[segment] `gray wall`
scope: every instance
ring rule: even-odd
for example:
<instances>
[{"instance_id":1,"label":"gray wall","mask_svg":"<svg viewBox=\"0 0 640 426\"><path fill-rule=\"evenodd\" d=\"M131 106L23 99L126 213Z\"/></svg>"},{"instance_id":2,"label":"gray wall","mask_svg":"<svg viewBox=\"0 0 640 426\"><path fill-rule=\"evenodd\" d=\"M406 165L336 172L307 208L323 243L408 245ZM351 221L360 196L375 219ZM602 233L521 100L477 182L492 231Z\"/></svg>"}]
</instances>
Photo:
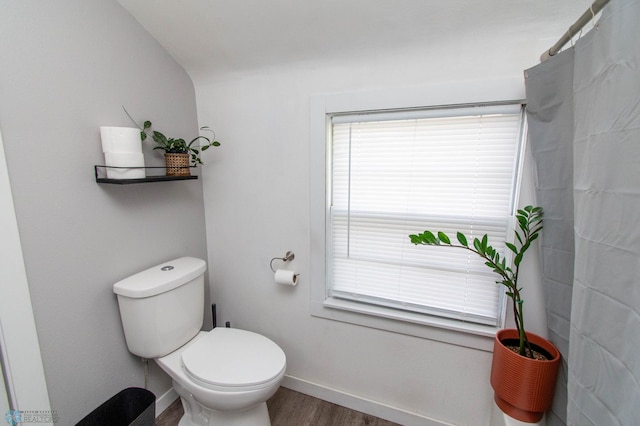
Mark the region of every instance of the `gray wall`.
<instances>
[{"instance_id":1,"label":"gray wall","mask_svg":"<svg viewBox=\"0 0 640 426\"><path fill-rule=\"evenodd\" d=\"M130 126L121 104L140 120L149 119L168 134L190 138L198 133L194 87L187 73L114 0L0 1L0 49L2 60L0 75L0 121L29 284L52 409L58 412L61 424L73 424L116 392L130 386L143 386L143 369L140 360L128 353L121 328L116 299L110 286L121 278L174 257L190 255L206 259L205 226L201 180L120 186L95 183L92 165L103 164L98 127L102 125ZM171 387L170 379L152 364L150 388L159 396ZM161 164L160 154L145 147L146 164Z\"/></svg>"}]
</instances>

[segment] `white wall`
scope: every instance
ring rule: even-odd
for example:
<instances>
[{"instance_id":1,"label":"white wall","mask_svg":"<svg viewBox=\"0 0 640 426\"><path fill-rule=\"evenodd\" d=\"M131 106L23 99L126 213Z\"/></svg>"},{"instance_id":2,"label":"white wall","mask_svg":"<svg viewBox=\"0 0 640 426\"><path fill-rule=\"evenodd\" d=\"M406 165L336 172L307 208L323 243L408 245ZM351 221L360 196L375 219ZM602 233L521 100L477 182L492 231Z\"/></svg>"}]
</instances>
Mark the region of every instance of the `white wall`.
<instances>
[{"instance_id":1,"label":"white wall","mask_svg":"<svg viewBox=\"0 0 640 426\"><path fill-rule=\"evenodd\" d=\"M2 136L0 133L0 206L0 236L0 269L2 273L2 284L0 288L0 375L0 400L0 413L6 414L10 407L15 410L31 409L49 413L50 406L33 312L28 286L12 196L6 165Z\"/></svg>"},{"instance_id":2,"label":"white wall","mask_svg":"<svg viewBox=\"0 0 640 426\"><path fill-rule=\"evenodd\" d=\"M92 165L103 164L98 125L130 126L120 106L124 105L141 120L148 119L169 135L197 135L195 94L191 80L182 67L114 0L60 0L55 2L25 1L1 1L0 26L0 51L3 55L0 76L0 123L26 271L52 410L56 411L61 425L73 424L123 388L144 385L142 362L127 351L112 284L131 274L178 256L189 255L206 258L205 227L201 180L121 186L96 184ZM171 388L171 380L151 362L150 389L159 396ZM144 154L149 165L159 164L161 159L146 145ZM22 410L35 410L39 407L22 406Z\"/></svg>"},{"instance_id":3,"label":"white wall","mask_svg":"<svg viewBox=\"0 0 640 426\"><path fill-rule=\"evenodd\" d=\"M316 94L399 89L465 81L483 85L489 80L522 78L522 70L534 64L541 48L537 41L473 36L468 39L454 39L413 52L382 52L376 57L361 57L351 60L298 63L233 74L211 75L195 82L200 124L214 127L225 146L216 162L205 167L204 190L212 297L217 302L221 321L230 320L234 326L260 332L270 337L282 346L288 357L288 384L323 393L322 387L333 388L327 393L337 400L349 401L348 394L442 422L479 425L489 423L492 399L489 383L490 353L483 351L312 317L309 312L310 288L309 164L320 159L309 158L309 98ZM281 256L289 249L297 256L290 266L301 273L297 288L287 288L274 284L268 262L272 257Z\"/></svg>"}]
</instances>

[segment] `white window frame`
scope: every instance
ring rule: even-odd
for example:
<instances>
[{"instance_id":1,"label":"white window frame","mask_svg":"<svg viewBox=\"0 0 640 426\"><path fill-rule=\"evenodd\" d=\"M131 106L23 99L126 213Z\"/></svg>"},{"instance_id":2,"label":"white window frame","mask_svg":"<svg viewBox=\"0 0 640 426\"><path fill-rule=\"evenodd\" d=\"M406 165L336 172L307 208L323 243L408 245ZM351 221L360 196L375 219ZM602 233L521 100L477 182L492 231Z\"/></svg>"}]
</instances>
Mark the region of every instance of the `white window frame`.
<instances>
[{"instance_id":1,"label":"white window frame","mask_svg":"<svg viewBox=\"0 0 640 426\"><path fill-rule=\"evenodd\" d=\"M495 332L504 326L504 314L497 326L481 325L419 314L332 298L327 296L326 273L327 240L326 236L329 201L327 197L328 174L327 167L330 161L327 143L331 128L330 115L353 112L436 107L440 106L510 102L514 103L523 102L524 92L522 80L514 78L497 80L492 82L474 82L447 84L417 89L351 93L312 96L310 102L310 209L311 301L310 310L312 316L349 323L490 351Z\"/></svg>"}]
</instances>

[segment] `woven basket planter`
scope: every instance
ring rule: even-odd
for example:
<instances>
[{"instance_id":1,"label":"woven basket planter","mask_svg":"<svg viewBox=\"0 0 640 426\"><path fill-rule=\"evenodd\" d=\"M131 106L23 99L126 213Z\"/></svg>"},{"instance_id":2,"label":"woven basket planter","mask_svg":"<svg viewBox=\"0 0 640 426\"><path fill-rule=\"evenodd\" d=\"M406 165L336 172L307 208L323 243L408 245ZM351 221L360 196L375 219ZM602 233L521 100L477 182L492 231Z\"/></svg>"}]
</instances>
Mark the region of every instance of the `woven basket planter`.
<instances>
[{"instance_id":1,"label":"woven basket planter","mask_svg":"<svg viewBox=\"0 0 640 426\"><path fill-rule=\"evenodd\" d=\"M188 153L165 153L166 171L166 176L190 176L190 157Z\"/></svg>"},{"instance_id":2,"label":"woven basket planter","mask_svg":"<svg viewBox=\"0 0 640 426\"><path fill-rule=\"evenodd\" d=\"M557 374L561 359L560 352L550 341L532 333L527 333L527 337L533 348L547 354L550 360L537 360L522 356L505 347L504 342L510 340L518 341L518 332L514 329L503 329L496 334L491 373L491 384L495 392L494 399L502 411L514 418L523 422L535 423L540 420L545 412L551 408L555 387Z\"/></svg>"}]
</instances>

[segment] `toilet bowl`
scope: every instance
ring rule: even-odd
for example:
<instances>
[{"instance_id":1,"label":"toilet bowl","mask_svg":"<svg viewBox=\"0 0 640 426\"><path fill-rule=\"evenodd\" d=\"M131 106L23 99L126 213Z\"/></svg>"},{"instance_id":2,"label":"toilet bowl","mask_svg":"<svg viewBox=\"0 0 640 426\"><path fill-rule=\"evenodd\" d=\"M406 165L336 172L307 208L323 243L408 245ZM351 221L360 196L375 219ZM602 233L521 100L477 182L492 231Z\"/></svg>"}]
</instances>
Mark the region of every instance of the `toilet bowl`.
<instances>
[{"instance_id":1,"label":"toilet bowl","mask_svg":"<svg viewBox=\"0 0 640 426\"><path fill-rule=\"evenodd\" d=\"M284 352L272 341L261 335L243 330L227 328L215 328L209 332L201 332L184 346L169 354L154 361L172 378L176 390L182 399L186 417L191 421L183 424L228 424L233 417L233 425L269 425L266 401L278 390L286 369L286 360Z\"/></svg>"},{"instance_id":2,"label":"toilet bowl","mask_svg":"<svg viewBox=\"0 0 640 426\"><path fill-rule=\"evenodd\" d=\"M278 345L266 337L249 331L227 328L215 328L208 332L200 331L204 310L204 279L205 263L200 259L185 257L146 270L114 284L113 289L117 296L126 343L130 352L144 358L152 358L172 379L174 388L181 398L184 414L178 425L225 426L269 426L270 422L266 402L278 389L286 371L286 356Z\"/></svg>"}]
</instances>

